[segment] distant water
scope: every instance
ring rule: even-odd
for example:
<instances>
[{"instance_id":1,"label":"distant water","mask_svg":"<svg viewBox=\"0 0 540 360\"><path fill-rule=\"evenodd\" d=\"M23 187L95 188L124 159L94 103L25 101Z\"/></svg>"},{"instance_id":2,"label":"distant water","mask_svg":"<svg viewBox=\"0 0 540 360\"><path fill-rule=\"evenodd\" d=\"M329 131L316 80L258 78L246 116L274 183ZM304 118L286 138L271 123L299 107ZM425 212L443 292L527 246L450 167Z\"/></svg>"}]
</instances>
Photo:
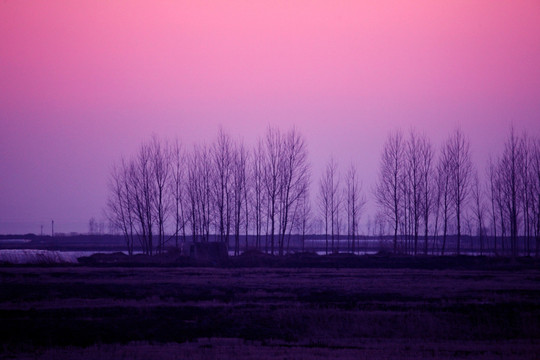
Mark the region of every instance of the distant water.
<instances>
[{"instance_id":1,"label":"distant water","mask_svg":"<svg viewBox=\"0 0 540 360\"><path fill-rule=\"evenodd\" d=\"M84 256L89 256L95 253L95 251L55 251L31 249L7 249L5 250L0 250L0 263L21 264L54 264L58 263L73 264L78 263L77 258Z\"/></svg>"},{"instance_id":2,"label":"distant water","mask_svg":"<svg viewBox=\"0 0 540 360\"><path fill-rule=\"evenodd\" d=\"M353 253L356 255L373 255L378 253L378 251L357 251ZM326 251L316 251L316 254L319 255L326 255ZM339 251L340 254L352 254L351 252L347 251ZM332 254L330 251L328 253L329 255Z\"/></svg>"}]
</instances>

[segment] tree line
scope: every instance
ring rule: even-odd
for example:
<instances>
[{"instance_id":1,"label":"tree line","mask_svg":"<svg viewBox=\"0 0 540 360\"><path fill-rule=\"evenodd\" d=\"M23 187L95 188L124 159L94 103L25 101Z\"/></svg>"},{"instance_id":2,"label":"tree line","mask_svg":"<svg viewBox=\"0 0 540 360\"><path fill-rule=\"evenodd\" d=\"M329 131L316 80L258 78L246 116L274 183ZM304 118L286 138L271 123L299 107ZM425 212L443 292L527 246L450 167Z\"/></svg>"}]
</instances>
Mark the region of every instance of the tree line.
<instances>
[{"instance_id":1,"label":"tree line","mask_svg":"<svg viewBox=\"0 0 540 360\"><path fill-rule=\"evenodd\" d=\"M463 253L463 236L466 232L471 240L476 240L478 244L469 244L469 250L481 254L509 255L513 256L539 254L540 248L540 140L531 138L526 134L518 136L512 126L501 154L491 158L485 169L485 181L481 181L480 170L474 166L471 159L470 142L461 130L454 131L437 152L429 139L413 130L406 136L400 130L390 134L384 144L380 163L377 186L374 192L379 211L392 235L392 251L413 254L444 254L450 251L459 255ZM450 250L448 240L451 233L455 246Z\"/></svg>"},{"instance_id":2,"label":"tree line","mask_svg":"<svg viewBox=\"0 0 540 360\"><path fill-rule=\"evenodd\" d=\"M326 253L345 251L354 253L359 250L361 234L360 221L367 201L357 168L351 164L342 175L336 160L331 157L315 186L311 186L311 171L305 139L296 128L285 131L270 126L251 148L221 129L210 144L197 144L188 150L179 140L169 141L154 137L142 144L133 156L122 159L112 168L106 214L110 221L124 236L130 255L137 243L146 254L161 253L168 246L180 246L188 240L196 242L220 241L232 245L235 255L249 246L268 253L282 255L288 252L292 234L301 239L303 250L307 234L323 234ZM396 131L389 134L382 149L377 182L372 193L377 208L373 232L381 239L390 237L389 250L395 253L418 254L462 254L464 250L482 254L512 255L539 255L540 248L540 140L523 135L517 136L511 128L502 153L490 159L482 176L471 160L470 141L461 130L454 131L438 149L427 137L414 130L407 133ZM345 239L345 248L339 248Z\"/></svg>"},{"instance_id":3,"label":"tree line","mask_svg":"<svg viewBox=\"0 0 540 360\"><path fill-rule=\"evenodd\" d=\"M177 247L189 238L195 242L208 242L212 236L228 245L233 239L235 254L239 254L243 238L247 249L248 234L255 235L255 247L274 254L284 254L292 233L306 233L310 211L309 195L310 173L306 143L301 134L295 129L284 132L276 128L268 128L265 136L261 137L254 148L249 150L242 140L236 140L221 129L212 144L197 144L189 151L183 147L180 141L170 142L153 137L150 141L142 144L134 156L122 159L112 170L109 196L106 213L111 222L124 234L129 254L133 253L134 245L138 243L145 254L160 253L172 243Z\"/></svg>"}]
</instances>

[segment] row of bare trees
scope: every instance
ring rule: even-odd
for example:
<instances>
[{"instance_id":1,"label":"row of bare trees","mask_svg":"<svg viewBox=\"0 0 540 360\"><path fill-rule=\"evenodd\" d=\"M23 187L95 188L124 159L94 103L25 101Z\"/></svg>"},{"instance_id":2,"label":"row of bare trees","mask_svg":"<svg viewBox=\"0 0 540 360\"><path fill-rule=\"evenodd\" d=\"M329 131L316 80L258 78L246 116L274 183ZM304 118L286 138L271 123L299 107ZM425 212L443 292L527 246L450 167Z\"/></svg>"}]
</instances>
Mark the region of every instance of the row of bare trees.
<instances>
[{"instance_id":1,"label":"row of bare trees","mask_svg":"<svg viewBox=\"0 0 540 360\"><path fill-rule=\"evenodd\" d=\"M322 225L327 253L343 251L355 252L359 250L360 220L366 202L357 170L352 164L343 174L334 158L330 159L319 180L315 214L311 212L310 185L310 168L305 140L295 128L284 132L270 127L252 148L221 130L211 144L198 144L187 150L179 141L164 141L155 137L142 144L134 156L120 161L112 171L107 213L111 222L123 233L130 253L137 244L147 253L160 253L169 245L179 246L189 238L196 242L206 242L212 239L232 245L236 254L243 248L253 247L274 254L283 254L288 251L292 234L300 235L303 245L316 220ZM540 140L523 135L518 137L512 127L501 155L491 159L482 177L471 161L470 142L461 130L454 131L438 150L425 135L412 130L406 134L398 131L389 134L382 151L377 184L373 192L378 211L374 218L379 236L391 235L391 249L396 253L421 254L439 254L473 252L509 255L538 255L540 250ZM340 249L341 239L346 239L346 249Z\"/></svg>"},{"instance_id":2,"label":"row of bare trees","mask_svg":"<svg viewBox=\"0 0 540 360\"><path fill-rule=\"evenodd\" d=\"M292 233L306 234L310 212L309 194L310 170L304 138L295 128L285 132L269 127L264 137L260 138L254 149L249 149L241 140L235 140L221 129L213 143L195 145L191 151L186 150L179 141L169 142L153 137L148 143L143 143L133 157L121 160L113 169L110 182L110 194L107 205L107 214L110 220L124 234L129 254L133 253L135 245L139 244L145 254L160 253L173 243L177 247L187 240L188 235L195 242L208 242L212 236L228 245L234 239L234 252L239 254L242 235L248 248L248 234L253 234L257 249L264 248L267 252L283 254Z\"/></svg>"},{"instance_id":3,"label":"row of bare trees","mask_svg":"<svg viewBox=\"0 0 540 360\"><path fill-rule=\"evenodd\" d=\"M319 182L319 189L318 204L320 217L324 225L325 243L325 251L327 255L330 252L334 253L340 251L339 246L340 242L341 230L346 227L347 251L355 253L357 248L357 243L359 232L359 227L360 217L366 201L358 175L356 167L351 165L345 175L345 180L343 184L340 176L337 163L332 157L328 163L324 172Z\"/></svg>"},{"instance_id":4,"label":"row of bare trees","mask_svg":"<svg viewBox=\"0 0 540 360\"><path fill-rule=\"evenodd\" d=\"M471 160L470 143L461 130L454 131L443 144L437 155L431 142L424 136L413 130L406 136L399 131L390 134L385 143L381 157L378 180L374 193L379 212L383 215L392 238L392 251L413 254L432 252L442 254L451 251L459 255L463 252L463 234L467 232L469 241L477 240L477 244L468 243L468 251L516 256L522 254L538 254L540 245L540 140L516 135L512 127L503 152L498 158L490 160L486 172L486 181L482 181ZM452 250L448 249L452 238Z\"/></svg>"},{"instance_id":5,"label":"row of bare trees","mask_svg":"<svg viewBox=\"0 0 540 360\"><path fill-rule=\"evenodd\" d=\"M518 137L512 127L502 153L499 157L491 160L487 171L488 185L488 204L481 203L482 210L477 212L480 220L487 216L491 218L491 225L494 251L515 256L522 254L538 256L540 251L540 139L534 139L524 134Z\"/></svg>"}]
</instances>

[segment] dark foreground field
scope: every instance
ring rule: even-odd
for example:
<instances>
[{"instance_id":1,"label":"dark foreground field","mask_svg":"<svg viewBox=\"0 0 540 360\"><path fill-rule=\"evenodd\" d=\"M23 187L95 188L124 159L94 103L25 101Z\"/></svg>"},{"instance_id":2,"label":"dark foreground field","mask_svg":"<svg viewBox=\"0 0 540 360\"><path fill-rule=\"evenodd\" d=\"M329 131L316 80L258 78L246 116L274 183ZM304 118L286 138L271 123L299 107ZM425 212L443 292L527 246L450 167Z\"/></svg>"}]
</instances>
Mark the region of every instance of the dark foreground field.
<instances>
[{"instance_id":1,"label":"dark foreground field","mask_svg":"<svg viewBox=\"0 0 540 360\"><path fill-rule=\"evenodd\" d=\"M537 359L540 353L540 271L532 269L518 271L498 270L353 269L229 268L170 268L0 267L0 358L57 359L67 358L88 359L261 359L270 358L293 359L400 359L404 358Z\"/></svg>"}]
</instances>

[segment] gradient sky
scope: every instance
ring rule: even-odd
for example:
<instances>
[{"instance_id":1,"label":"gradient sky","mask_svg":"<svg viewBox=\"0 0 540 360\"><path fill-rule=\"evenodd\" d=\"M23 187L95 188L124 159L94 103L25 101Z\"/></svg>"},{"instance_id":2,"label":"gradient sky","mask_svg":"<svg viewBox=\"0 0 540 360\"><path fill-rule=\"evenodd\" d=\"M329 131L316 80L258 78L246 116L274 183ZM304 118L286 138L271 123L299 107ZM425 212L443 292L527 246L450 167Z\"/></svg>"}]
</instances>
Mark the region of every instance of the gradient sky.
<instances>
[{"instance_id":1,"label":"gradient sky","mask_svg":"<svg viewBox=\"0 0 540 360\"><path fill-rule=\"evenodd\" d=\"M0 233L39 232L41 223L49 233L52 218L57 232L87 231L89 217L101 218L107 195L107 180L112 164L123 155L129 155L151 134L182 139L187 144L214 139L219 126L250 143L271 125L286 129L294 124L306 137L313 167L313 181L317 183L322 168L332 153L343 169L352 161L358 165L368 194L375 181L381 148L389 130L417 128L438 145L459 125L470 138L474 159L482 173L489 153L499 153L511 122L519 130L540 137L540 1L212 1L47 1L0 1Z\"/></svg>"}]
</instances>

